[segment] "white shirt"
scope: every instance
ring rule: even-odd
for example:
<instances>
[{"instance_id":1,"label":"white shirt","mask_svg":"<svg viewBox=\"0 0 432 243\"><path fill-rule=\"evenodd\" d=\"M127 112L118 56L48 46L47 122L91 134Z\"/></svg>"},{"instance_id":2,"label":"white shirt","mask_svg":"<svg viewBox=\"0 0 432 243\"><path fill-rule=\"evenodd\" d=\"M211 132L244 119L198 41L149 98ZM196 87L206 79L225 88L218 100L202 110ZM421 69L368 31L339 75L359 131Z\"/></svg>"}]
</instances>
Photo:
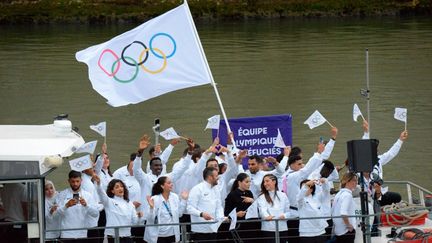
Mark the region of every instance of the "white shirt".
<instances>
[{"instance_id":1,"label":"white shirt","mask_svg":"<svg viewBox=\"0 0 432 243\"><path fill-rule=\"evenodd\" d=\"M59 214L55 210L51 215L50 211L52 207L57 205L58 207L57 196L58 198L58 193L54 193L56 194L53 197L49 198L45 198L45 220L46 230L53 230L60 229L61 218ZM61 231L56 231L54 232L46 232L45 236L47 240L48 239L52 239L59 238L61 233Z\"/></svg>"},{"instance_id":2,"label":"white shirt","mask_svg":"<svg viewBox=\"0 0 432 243\"><path fill-rule=\"evenodd\" d=\"M210 214L215 220L220 220L224 218L224 213L221 200L220 193L216 186L211 186L207 181L203 181L191 189L188 200L187 206L187 210L191 216L191 222L206 222L206 220L199 215L203 212ZM200 233L213 233L217 232L217 228L214 225L216 224L192 224L192 231Z\"/></svg>"},{"instance_id":3,"label":"white shirt","mask_svg":"<svg viewBox=\"0 0 432 243\"><path fill-rule=\"evenodd\" d=\"M127 166L124 166L120 168L113 174L114 178L122 180L125 184L128 190L129 194L129 198L130 202L134 202L134 201L138 202L142 204L141 191L139 182L138 182L134 176L130 175L129 171L127 170ZM138 211L142 211L142 210L141 206L136 209Z\"/></svg>"},{"instance_id":4,"label":"white shirt","mask_svg":"<svg viewBox=\"0 0 432 243\"><path fill-rule=\"evenodd\" d=\"M98 211L102 211L103 209L103 205L99 203L100 201L99 197L96 191L96 187L94 183L91 181L92 177L84 173L83 172L81 178L82 176L81 188L87 192L89 192L91 196L91 199L93 202L97 207ZM98 213L97 217L90 217L86 223L86 227L97 227L98 222L99 218L99 214Z\"/></svg>"},{"instance_id":5,"label":"white shirt","mask_svg":"<svg viewBox=\"0 0 432 243\"><path fill-rule=\"evenodd\" d=\"M255 200L258 197L261 192L261 184L263 180L263 177L268 174L272 174L276 176L278 178L282 177L282 176L285 171L286 166L287 164L288 158L289 157L285 156L284 157L275 170L269 171L264 171L260 170L256 173L252 173L248 170L244 172L249 175L251 179L251 183L250 188Z\"/></svg>"},{"instance_id":6,"label":"white shirt","mask_svg":"<svg viewBox=\"0 0 432 243\"><path fill-rule=\"evenodd\" d=\"M206 164L206 161L210 158L211 154L203 153L197 163L190 163L188 168L187 169L179 179L177 184L175 185L174 190L177 194L181 194L184 190L188 192L196 185L203 181L202 173L205 168ZM173 165L173 170L180 166L181 160Z\"/></svg>"},{"instance_id":7,"label":"white shirt","mask_svg":"<svg viewBox=\"0 0 432 243\"><path fill-rule=\"evenodd\" d=\"M136 157L133 164L133 170L134 176L140 185L141 191L141 201L146 202L146 197L151 195L151 191L153 186L157 181L159 177L164 176L170 177L170 178L175 185L176 182L189 166L190 162L192 164L191 155L188 154L182 161L181 159L181 164L177 167L170 173L163 175L156 176L152 173L146 173L141 169L142 163L141 157ZM148 211L148 204L143 203L144 211Z\"/></svg>"},{"instance_id":8,"label":"white shirt","mask_svg":"<svg viewBox=\"0 0 432 243\"><path fill-rule=\"evenodd\" d=\"M124 226L136 224L139 222L135 208L132 202L128 202L122 198L115 196L112 198L108 197L101 185L97 187L97 192L105 209L106 215L106 226ZM131 236L131 232L130 228L119 228L119 237L126 237ZM105 236L115 236L114 229L105 229Z\"/></svg>"},{"instance_id":9,"label":"white shirt","mask_svg":"<svg viewBox=\"0 0 432 243\"><path fill-rule=\"evenodd\" d=\"M333 203L332 216L351 216L355 215L355 203L352 195L352 191L346 188L342 188L336 195ZM342 218L333 218L334 226L334 233L339 236L344 234L348 232L348 229L344 222ZM354 228L356 225L356 217L348 217L349 222Z\"/></svg>"},{"instance_id":10,"label":"white shirt","mask_svg":"<svg viewBox=\"0 0 432 243\"><path fill-rule=\"evenodd\" d=\"M87 204L85 207L79 203L75 205L68 208L65 206L68 201L73 198L73 192L71 188L61 191L58 198L59 209L58 207L57 211L61 217L61 229L65 229L78 228L88 227L88 221L95 218L99 216L99 212L91 194L85 190L79 189L79 196L85 200ZM75 230L71 231L63 230L61 233L61 238L87 238L87 230Z\"/></svg>"},{"instance_id":11,"label":"white shirt","mask_svg":"<svg viewBox=\"0 0 432 243\"><path fill-rule=\"evenodd\" d=\"M388 163L394 158L396 157L400 150L402 146L403 142L402 140L398 139L388 151L383 154L379 155L378 156L378 164L374 166L373 172L378 173L378 174L382 180L383 178L383 169L382 167ZM364 133L362 139L369 139L369 133Z\"/></svg>"},{"instance_id":12,"label":"white shirt","mask_svg":"<svg viewBox=\"0 0 432 243\"><path fill-rule=\"evenodd\" d=\"M329 188L327 184L323 184L321 193L317 193L315 189L315 195L311 195L305 196L309 188L304 184L299 193L297 197L298 208L299 218L316 217L322 217L322 206L325 201L326 197L325 193L329 193ZM325 233L325 229L328 225L325 219L300 219L299 230L300 236L305 237L310 237L317 236L321 235ZM319 186L321 185L315 185L316 189Z\"/></svg>"},{"instance_id":13,"label":"white shirt","mask_svg":"<svg viewBox=\"0 0 432 243\"><path fill-rule=\"evenodd\" d=\"M307 164L301 169L297 171L289 170L286 182L287 184L286 188L288 189L286 193L289 199L291 207L298 207L297 202L297 196L300 190L300 185L301 181L307 179L310 174L321 165L322 160L322 156L318 153L314 153L314 154L309 160ZM297 217L298 213L296 209L291 209L291 217Z\"/></svg>"},{"instance_id":14,"label":"white shirt","mask_svg":"<svg viewBox=\"0 0 432 243\"><path fill-rule=\"evenodd\" d=\"M333 181L338 181L339 179L339 175L336 169L335 168L331 174L330 174L328 178L326 178L325 186L328 187L328 190L323 190L324 185L320 184L315 185L316 191L315 189L315 194L318 195L323 194L323 199L321 208L322 216L326 216L330 217L331 215L331 201L332 197L330 193L330 188L333 188ZM320 172L323 165L316 170L311 174L309 175L308 179L313 180L322 178Z\"/></svg>"},{"instance_id":15,"label":"white shirt","mask_svg":"<svg viewBox=\"0 0 432 243\"><path fill-rule=\"evenodd\" d=\"M259 213L263 220L270 215L275 217L272 219L279 219L283 214L286 219L290 217L290 203L286 195L279 191L273 192L275 191L270 191L269 194L273 202L273 205L267 202L264 194L260 195L257 200ZM261 221L261 230L264 231L272 231L272 232L276 231L276 226L275 221ZM286 220L282 220L278 222L279 231L288 231Z\"/></svg>"},{"instance_id":16,"label":"white shirt","mask_svg":"<svg viewBox=\"0 0 432 243\"><path fill-rule=\"evenodd\" d=\"M160 224L179 223L179 217L181 217L186 208L186 200L180 200L178 196L174 193L170 193L167 202L160 193L160 195L151 196L154 202L154 208L149 210L147 214L147 224ZM158 237L166 237L174 235L177 243L180 239L180 229L179 225L173 225L171 226L162 226L156 227L152 226L146 228L145 233L144 239L148 242L156 242Z\"/></svg>"},{"instance_id":17,"label":"white shirt","mask_svg":"<svg viewBox=\"0 0 432 243\"><path fill-rule=\"evenodd\" d=\"M167 164L174 147L173 145L169 144L165 150L158 156L161 160L163 168L162 169L161 175L163 175L167 174L167 168L166 164ZM146 169L146 173L151 173L150 165L150 161L148 161L147 164Z\"/></svg>"}]
</instances>

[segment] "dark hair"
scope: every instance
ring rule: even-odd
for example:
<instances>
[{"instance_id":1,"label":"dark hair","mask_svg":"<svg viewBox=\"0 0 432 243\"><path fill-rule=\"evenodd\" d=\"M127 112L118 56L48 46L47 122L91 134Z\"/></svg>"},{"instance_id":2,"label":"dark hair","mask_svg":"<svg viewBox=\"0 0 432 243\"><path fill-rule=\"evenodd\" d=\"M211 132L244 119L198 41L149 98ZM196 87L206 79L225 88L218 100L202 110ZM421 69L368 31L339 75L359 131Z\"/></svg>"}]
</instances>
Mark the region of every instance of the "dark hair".
<instances>
[{"instance_id":1,"label":"dark hair","mask_svg":"<svg viewBox=\"0 0 432 243\"><path fill-rule=\"evenodd\" d=\"M328 160L324 160L322 163L323 165L322 169L320 171L320 175L325 178L326 178L333 172L335 168L332 162ZM326 171L326 170L328 171L328 175L323 175Z\"/></svg>"},{"instance_id":2,"label":"dark hair","mask_svg":"<svg viewBox=\"0 0 432 243\"><path fill-rule=\"evenodd\" d=\"M152 156L155 150L155 146L154 145L150 147L148 152L150 156Z\"/></svg>"},{"instance_id":3,"label":"dark hair","mask_svg":"<svg viewBox=\"0 0 432 243\"><path fill-rule=\"evenodd\" d=\"M159 157L155 157L151 159L149 163L150 167L152 165L154 161L158 160L162 162L160 158Z\"/></svg>"},{"instance_id":4,"label":"dark hair","mask_svg":"<svg viewBox=\"0 0 432 243\"><path fill-rule=\"evenodd\" d=\"M120 183L123 187L124 191L123 199L129 202L129 193L127 188L125 184L122 180L116 179L112 179L109 183L107 187L107 189L106 193L108 197L113 198L114 196L113 192L112 191L114 188L116 183Z\"/></svg>"},{"instance_id":5,"label":"dark hair","mask_svg":"<svg viewBox=\"0 0 432 243\"><path fill-rule=\"evenodd\" d=\"M302 185L310 181L311 180L306 179L300 182L300 187L301 189ZM314 195L315 194L315 190L316 190L315 184L311 187L310 187L312 190L311 194Z\"/></svg>"},{"instance_id":6,"label":"dark hair","mask_svg":"<svg viewBox=\"0 0 432 243\"><path fill-rule=\"evenodd\" d=\"M130 156L130 161L134 161L136 159L137 155L137 153L135 152L133 153L131 153Z\"/></svg>"},{"instance_id":7,"label":"dark hair","mask_svg":"<svg viewBox=\"0 0 432 243\"><path fill-rule=\"evenodd\" d=\"M283 154L285 153L282 153L276 156L276 161L280 163L285 155Z\"/></svg>"},{"instance_id":8,"label":"dark hair","mask_svg":"<svg viewBox=\"0 0 432 243\"><path fill-rule=\"evenodd\" d=\"M203 179L206 180L209 176L213 174L213 171L216 171L217 169L213 167L206 167L203 172Z\"/></svg>"},{"instance_id":9,"label":"dark hair","mask_svg":"<svg viewBox=\"0 0 432 243\"><path fill-rule=\"evenodd\" d=\"M272 205L273 207L274 203L271 197L270 196L269 192L264 186L264 179L268 177L273 181L275 181L275 199L277 196L278 200L279 198L277 194L278 188L278 180L276 176L272 174L268 174L264 176L261 185L261 193L260 195L264 194L266 201Z\"/></svg>"},{"instance_id":10,"label":"dark hair","mask_svg":"<svg viewBox=\"0 0 432 243\"><path fill-rule=\"evenodd\" d=\"M79 178L77 177L81 178L82 173L77 171L71 170L68 175L68 177L69 179L74 178Z\"/></svg>"},{"instance_id":11,"label":"dark hair","mask_svg":"<svg viewBox=\"0 0 432 243\"><path fill-rule=\"evenodd\" d=\"M166 176L162 176L158 178L157 182L153 185L151 194L152 196L161 194L163 193L163 189L162 187L165 183L166 182L168 177Z\"/></svg>"},{"instance_id":12,"label":"dark hair","mask_svg":"<svg viewBox=\"0 0 432 243\"><path fill-rule=\"evenodd\" d=\"M219 171L219 175L223 174L224 173L223 169L225 168L225 169L229 166L225 163L220 163L219 165L218 163Z\"/></svg>"},{"instance_id":13,"label":"dark hair","mask_svg":"<svg viewBox=\"0 0 432 243\"><path fill-rule=\"evenodd\" d=\"M206 168L208 165L208 163L214 161L218 164L218 162L215 158L211 158L207 160L206 163Z\"/></svg>"},{"instance_id":14,"label":"dark hair","mask_svg":"<svg viewBox=\"0 0 432 243\"><path fill-rule=\"evenodd\" d=\"M200 145L195 143L194 148L192 149L196 150L200 150L201 152L201 148ZM186 147L183 152L183 156L184 158L187 154L189 150L188 146L187 149Z\"/></svg>"},{"instance_id":15,"label":"dark hair","mask_svg":"<svg viewBox=\"0 0 432 243\"><path fill-rule=\"evenodd\" d=\"M98 159L102 154L100 153L98 153L95 158L94 161L96 163ZM113 177L112 173L110 169L110 166L107 167L108 173L111 177ZM102 169L101 171L105 174L105 173ZM104 154L109 155L107 153Z\"/></svg>"},{"instance_id":16,"label":"dark hair","mask_svg":"<svg viewBox=\"0 0 432 243\"><path fill-rule=\"evenodd\" d=\"M257 155L251 155L250 157L249 155L249 160L256 160L258 164L259 163L263 163L263 161L261 157Z\"/></svg>"},{"instance_id":17,"label":"dark hair","mask_svg":"<svg viewBox=\"0 0 432 243\"><path fill-rule=\"evenodd\" d=\"M239 173L236 178L234 182L233 183L231 190L231 192L235 190L239 187L238 183L243 181L249 177L249 175L245 173Z\"/></svg>"},{"instance_id":18,"label":"dark hair","mask_svg":"<svg viewBox=\"0 0 432 243\"><path fill-rule=\"evenodd\" d=\"M294 156L289 156L288 163L288 165L290 165L296 162L297 161L303 159L298 155L292 155Z\"/></svg>"},{"instance_id":19,"label":"dark hair","mask_svg":"<svg viewBox=\"0 0 432 243\"><path fill-rule=\"evenodd\" d=\"M297 146L296 146L292 148L289 155L290 157L295 155L300 156L300 155L302 152L301 148Z\"/></svg>"}]
</instances>

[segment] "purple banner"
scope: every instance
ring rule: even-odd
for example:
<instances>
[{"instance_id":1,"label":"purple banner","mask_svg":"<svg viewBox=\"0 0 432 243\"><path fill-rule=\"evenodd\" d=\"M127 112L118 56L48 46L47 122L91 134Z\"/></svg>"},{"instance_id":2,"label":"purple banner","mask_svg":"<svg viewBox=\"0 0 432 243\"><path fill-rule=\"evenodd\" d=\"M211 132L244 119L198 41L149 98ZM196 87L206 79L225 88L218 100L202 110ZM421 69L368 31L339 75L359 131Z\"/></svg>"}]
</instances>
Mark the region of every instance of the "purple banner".
<instances>
[{"instance_id":1,"label":"purple banner","mask_svg":"<svg viewBox=\"0 0 432 243\"><path fill-rule=\"evenodd\" d=\"M275 157L284 151L280 148L274 147L276 139L278 133L277 129L279 129L283 138L285 145L290 146L292 143L292 118L291 114L286 114L282 115L266 116L259 117L237 118L229 119L229 123L234 136L237 148L242 149L247 149L249 155L257 155L261 157L271 156ZM227 137L227 130L225 121L221 119L219 134L221 144L226 145ZM213 129L212 135L213 139L217 136L217 130Z\"/></svg>"}]
</instances>

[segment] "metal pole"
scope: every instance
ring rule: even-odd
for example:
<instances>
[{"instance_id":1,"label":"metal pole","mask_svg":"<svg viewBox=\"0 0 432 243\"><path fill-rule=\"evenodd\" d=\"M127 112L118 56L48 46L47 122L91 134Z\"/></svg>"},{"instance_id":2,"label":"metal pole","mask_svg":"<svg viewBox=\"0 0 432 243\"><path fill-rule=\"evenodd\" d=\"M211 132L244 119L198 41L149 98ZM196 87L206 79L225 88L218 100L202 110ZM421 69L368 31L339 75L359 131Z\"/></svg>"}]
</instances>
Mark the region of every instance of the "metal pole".
<instances>
[{"instance_id":1,"label":"metal pole","mask_svg":"<svg viewBox=\"0 0 432 243\"><path fill-rule=\"evenodd\" d=\"M366 91L367 109L367 119L369 126L369 137L371 137L371 126L370 109L370 96L369 79L369 61L368 52L368 48L366 48Z\"/></svg>"},{"instance_id":2,"label":"metal pole","mask_svg":"<svg viewBox=\"0 0 432 243\"><path fill-rule=\"evenodd\" d=\"M279 227L278 221L280 220L278 219L276 219L275 224L276 228L275 235L275 243L280 243Z\"/></svg>"},{"instance_id":3,"label":"metal pole","mask_svg":"<svg viewBox=\"0 0 432 243\"><path fill-rule=\"evenodd\" d=\"M181 224L181 241L182 243L186 243L187 241L187 237L186 239L187 235L186 233L187 229L187 226L185 224Z\"/></svg>"},{"instance_id":4,"label":"metal pole","mask_svg":"<svg viewBox=\"0 0 432 243\"><path fill-rule=\"evenodd\" d=\"M115 236L114 241L116 243L120 243L119 232L119 228L115 227L117 228L114 228L114 238Z\"/></svg>"}]
</instances>

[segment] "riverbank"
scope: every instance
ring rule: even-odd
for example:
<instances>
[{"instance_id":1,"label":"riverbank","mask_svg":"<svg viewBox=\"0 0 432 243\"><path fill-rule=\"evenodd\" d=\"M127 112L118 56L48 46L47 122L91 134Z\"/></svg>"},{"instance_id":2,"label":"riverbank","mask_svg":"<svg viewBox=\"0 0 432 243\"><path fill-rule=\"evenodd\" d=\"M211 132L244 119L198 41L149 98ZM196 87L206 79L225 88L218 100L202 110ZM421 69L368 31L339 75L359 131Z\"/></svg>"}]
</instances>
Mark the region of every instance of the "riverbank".
<instances>
[{"instance_id":1,"label":"riverbank","mask_svg":"<svg viewBox=\"0 0 432 243\"><path fill-rule=\"evenodd\" d=\"M428 15L432 15L432 2L428 0L335 0L188 0L189 5L194 18L198 20L251 19L285 18L296 17L350 17L383 16ZM17 24L72 23L106 23L106 24L123 22L140 23L158 15L180 4L183 0L60 0L27 0L23 1L3 0L0 4L0 24Z\"/></svg>"}]
</instances>

